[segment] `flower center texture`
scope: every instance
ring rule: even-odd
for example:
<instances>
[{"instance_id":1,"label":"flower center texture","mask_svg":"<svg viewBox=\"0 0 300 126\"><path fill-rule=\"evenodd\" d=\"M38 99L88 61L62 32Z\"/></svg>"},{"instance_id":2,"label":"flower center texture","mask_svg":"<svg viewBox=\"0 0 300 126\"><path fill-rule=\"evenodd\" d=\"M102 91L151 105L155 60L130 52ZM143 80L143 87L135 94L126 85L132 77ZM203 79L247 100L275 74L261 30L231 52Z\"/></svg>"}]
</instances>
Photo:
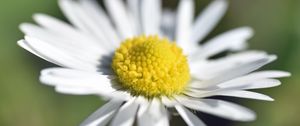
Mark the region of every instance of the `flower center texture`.
<instances>
[{"instance_id":1,"label":"flower center texture","mask_svg":"<svg viewBox=\"0 0 300 126\"><path fill-rule=\"evenodd\" d=\"M187 84L190 79L189 67L186 56L183 55L182 49L177 46L175 42L171 42L167 39L156 36L140 36L132 38L126 40L121 43L120 47L116 50L113 58L112 67L118 78L118 80L123 88L134 96L143 96L149 98L159 97L164 96L171 97L175 95L180 94L185 90Z\"/></svg>"}]
</instances>

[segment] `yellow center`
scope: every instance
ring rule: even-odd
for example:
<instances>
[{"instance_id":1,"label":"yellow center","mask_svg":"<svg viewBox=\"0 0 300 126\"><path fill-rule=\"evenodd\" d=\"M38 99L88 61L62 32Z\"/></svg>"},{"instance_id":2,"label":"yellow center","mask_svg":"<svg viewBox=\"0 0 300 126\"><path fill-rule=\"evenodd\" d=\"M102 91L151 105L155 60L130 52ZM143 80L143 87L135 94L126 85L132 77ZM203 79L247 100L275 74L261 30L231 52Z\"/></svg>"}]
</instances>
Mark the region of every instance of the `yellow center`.
<instances>
[{"instance_id":1,"label":"yellow center","mask_svg":"<svg viewBox=\"0 0 300 126\"><path fill-rule=\"evenodd\" d=\"M112 64L112 67L118 78L118 80L123 88L128 91L135 96L139 96L141 95L148 98L151 98L164 96L171 97L177 94L180 94L184 91L187 84L190 79L189 68L186 57L182 53L182 49L177 46L174 42L171 42L167 39L162 39L157 36L140 36L125 40L121 45L115 52Z\"/></svg>"}]
</instances>

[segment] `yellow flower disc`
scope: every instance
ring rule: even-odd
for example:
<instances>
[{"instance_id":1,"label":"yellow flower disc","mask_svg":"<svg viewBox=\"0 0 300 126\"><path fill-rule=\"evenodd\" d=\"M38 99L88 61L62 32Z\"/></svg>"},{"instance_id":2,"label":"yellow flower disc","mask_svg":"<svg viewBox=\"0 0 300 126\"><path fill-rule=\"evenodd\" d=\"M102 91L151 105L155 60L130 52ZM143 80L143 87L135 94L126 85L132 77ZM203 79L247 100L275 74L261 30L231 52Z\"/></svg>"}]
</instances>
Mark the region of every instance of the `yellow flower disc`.
<instances>
[{"instance_id":1,"label":"yellow flower disc","mask_svg":"<svg viewBox=\"0 0 300 126\"><path fill-rule=\"evenodd\" d=\"M174 42L171 42L167 39L162 39L157 36L139 36L129 39L125 40L117 50L116 50L113 58L112 67L118 78L118 80L123 88L129 92L134 96L143 96L149 98L159 97L164 96L171 97L175 95L180 94L185 90L187 84L190 79L189 68L186 56L183 55L182 49L177 46Z\"/></svg>"}]
</instances>

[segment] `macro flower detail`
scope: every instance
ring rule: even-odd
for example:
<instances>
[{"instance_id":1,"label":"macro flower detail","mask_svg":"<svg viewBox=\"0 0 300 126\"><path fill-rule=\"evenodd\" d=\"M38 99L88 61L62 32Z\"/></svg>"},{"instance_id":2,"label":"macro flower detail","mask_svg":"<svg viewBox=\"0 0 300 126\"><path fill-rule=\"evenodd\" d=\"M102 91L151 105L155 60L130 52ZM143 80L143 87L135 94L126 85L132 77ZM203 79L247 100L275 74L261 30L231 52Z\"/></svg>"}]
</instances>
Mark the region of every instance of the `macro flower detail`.
<instances>
[{"instance_id":1,"label":"macro flower detail","mask_svg":"<svg viewBox=\"0 0 300 126\"><path fill-rule=\"evenodd\" d=\"M119 49L116 50L113 60L112 67L116 74L121 85L133 95L137 96L141 95L148 98L153 98L162 96L166 96L171 97L176 94L181 94L184 90L188 81L190 80L189 70L187 60L187 58L182 54L182 50L174 43L170 42L166 39L161 39L156 36L152 36L146 37L142 36L142 37L133 38L133 39L126 40L122 44Z\"/></svg>"},{"instance_id":2,"label":"macro flower detail","mask_svg":"<svg viewBox=\"0 0 300 126\"><path fill-rule=\"evenodd\" d=\"M225 96L270 101L274 100L268 96L248 90L275 87L282 83L275 78L287 77L291 74L287 72L271 70L261 71L255 71L276 59L276 55L270 55L263 51L247 50L247 40L253 36L253 30L248 27L237 28L226 32L204 42L203 41L223 16L228 6L227 0L215 0L198 16L194 20L194 0L179 0L176 12L166 9L162 9L162 0L104 0L105 10L94 0L59 0L59 4L63 12L70 22L70 25L58 19L44 14L35 14L34 19L38 25L27 23L20 24L20 28L25 34L25 39L18 42L20 46L37 56L59 66L55 68L48 68L41 71L40 80L43 84L54 86L56 91L60 93L78 95L95 95L99 96L108 102L81 123L82 126L97 126L108 125L117 126L121 125L126 126L134 125L143 126L168 126L173 114L178 113L188 126L205 126L204 122L196 116L193 110L207 113L227 119L238 121L250 121L255 120L256 116L254 112L237 104L214 98L211 96ZM213 57L223 52L229 52L224 56Z\"/></svg>"}]
</instances>

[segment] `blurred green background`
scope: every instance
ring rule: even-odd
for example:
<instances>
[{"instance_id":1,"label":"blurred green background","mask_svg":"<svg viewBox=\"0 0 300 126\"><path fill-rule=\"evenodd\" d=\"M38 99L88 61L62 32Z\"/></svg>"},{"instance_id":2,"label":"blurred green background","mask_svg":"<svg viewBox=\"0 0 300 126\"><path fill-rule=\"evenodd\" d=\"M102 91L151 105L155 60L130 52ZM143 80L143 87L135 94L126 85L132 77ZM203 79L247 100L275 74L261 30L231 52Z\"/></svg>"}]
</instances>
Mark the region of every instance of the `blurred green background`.
<instances>
[{"instance_id":1,"label":"blurred green background","mask_svg":"<svg viewBox=\"0 0 300 126\"><path fill-rule=\"evenodd\" d=\"M39 72L42 68L51 67L52 65L32 55L16 45L17 40L24 38L17 26L23 22L32 22L32 14L39 12L49 14L64 19L57 5L57 0L1 0L0 3L0 126L71 126L78 125L82 120L96 109L103 103L95 96L74 96L58 94L52 88L40 84L38 80ZM251 100L239 100L240 103L252 109L257 112L258 116L257 120L253 122L242 123L236 122L230 122L230 124L240 126L296 126L300 125L300 121L298 115L300 112L300 100L298 97L300 94L300 85L296 82L300 82L300 68L298 65L300 62L299 58L300 52L300 0L231 0L229 10L220 24L214 31L213 35L217 34L235 27L247 25L254 28L256 32L254 38L250 40L250 48L265 50L271 53L276 54L280 57L276 62L269 65L265 68L291 71L294 77L282 79L283 85L275 88L262 90L259 91L268 94L275 98L276 102L266 102ZM206 4L211 0L197 0L197 13L201 11ZM171 6L176 5L176 0L165 0L165 3Z\"/></svg>"}]
</instances>

